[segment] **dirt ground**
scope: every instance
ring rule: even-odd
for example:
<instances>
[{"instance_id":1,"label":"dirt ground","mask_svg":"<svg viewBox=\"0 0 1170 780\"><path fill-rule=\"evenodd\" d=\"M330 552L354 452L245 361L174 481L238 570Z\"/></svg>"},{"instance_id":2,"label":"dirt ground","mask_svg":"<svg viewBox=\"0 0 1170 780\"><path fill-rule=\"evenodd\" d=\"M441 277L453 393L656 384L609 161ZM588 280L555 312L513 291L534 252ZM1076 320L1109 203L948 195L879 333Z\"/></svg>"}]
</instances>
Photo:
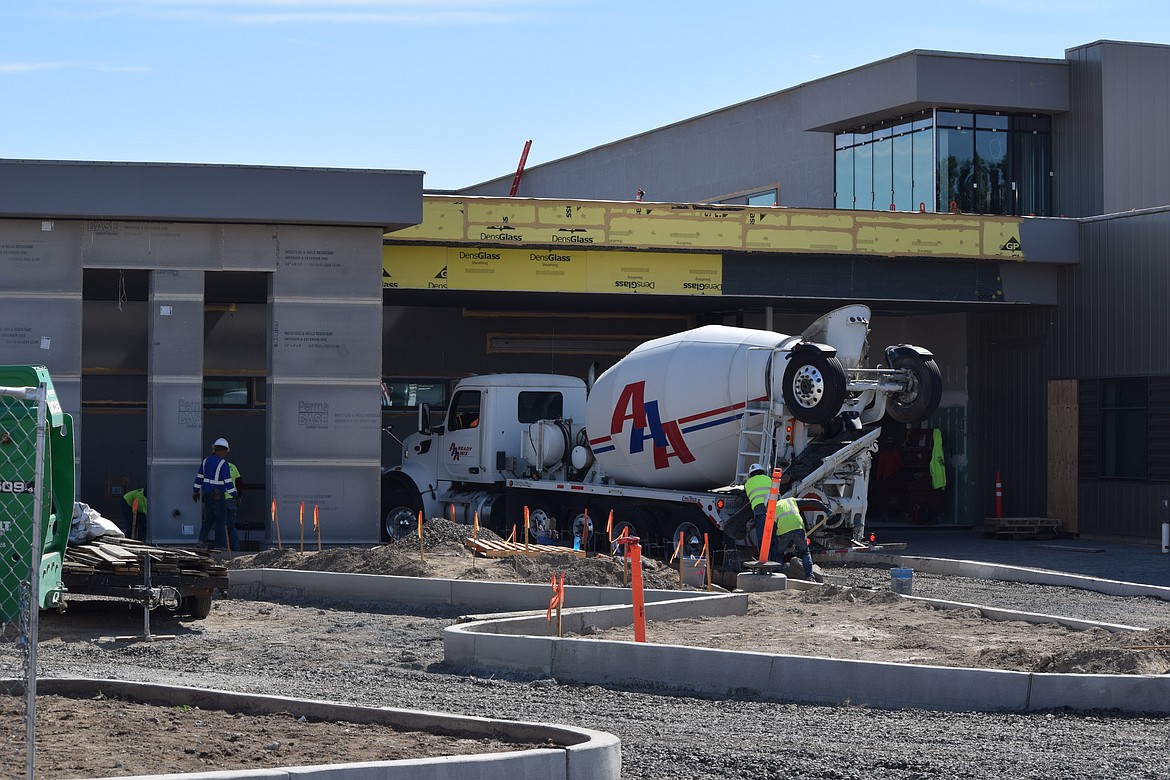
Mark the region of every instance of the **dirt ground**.
<instances>
[{"instance_id":1,"label":"dirt ground","mask_svg":"<svg viewBox=\"0 0 1170 780\"><path fill-rule=\"evenodd\" d=\"M1055 672L1170 674L1170 625L1140 635L1114 634L1101 630L1073 631L1058 626L989 621L973 610L942 611L897 596L885 588L854 588L826 584L812 590L752 595L746 618L698 619L649 624L646 637L651 642L895 662ZM104 698L77 700L42 695L38 700L37 734L38 778L116 777L165 771L182 772L304 765L508 750L512 745L397 731L380 726L302 721L293 715L247 716L179 707L163 708ZM558 555L491 559L472 556L461 542L466 529L439 519L425 524L422 554L415 535L388 546L317 551L286 547L231 559L228 568L256 567L546 583L564 573L566 585L624 585L631 577L624 564L605 558ZM288 638L303 635L304 626L292 623L293 610L269 610L264 621L251 620L228 598L203 621L190 621L191 630L209 633L245 628L257 646L294 645ZM0 777L23 776L23 697L0 696ZM52 643L94 642L95 623L57 621ZM643 575L647 588L678 588L678 569L647 559ZM632 639L631 629L618 629L592 638Z\"/></svg>"}]
</instances>

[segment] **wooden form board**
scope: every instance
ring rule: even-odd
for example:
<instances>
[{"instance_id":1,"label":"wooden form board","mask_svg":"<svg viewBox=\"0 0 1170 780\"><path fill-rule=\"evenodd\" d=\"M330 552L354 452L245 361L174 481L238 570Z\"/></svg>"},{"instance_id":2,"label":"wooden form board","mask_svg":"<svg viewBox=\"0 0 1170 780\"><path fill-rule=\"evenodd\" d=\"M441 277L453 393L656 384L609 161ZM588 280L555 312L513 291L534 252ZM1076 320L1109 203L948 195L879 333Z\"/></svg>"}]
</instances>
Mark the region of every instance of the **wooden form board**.
<instances>
[{"instance_id":1,"label":"wooden form board","mask_svg":"<svg viewBox=\"0 0 1170 780\"><path fill-rule=\"evenodd\" d=\"M1048 380L1048 444L1047 515L1063 520L1063 530L1069 533L1078 533L1078 469L1079 427L1078 380L1072 379Z\"/></svg>"},{"instance_id":2,"label":"wooden form board","mask_svg":"<svg viewBox=\"0 0 1170 780\"><path fill-rule=\"evenodd\" d=\"M465 546L469 549L486 557L503 557L517 555L565 554L584 557L585 552L562 546L516 543L475 539L466 539Z\"/></svg>"}]
</instances>

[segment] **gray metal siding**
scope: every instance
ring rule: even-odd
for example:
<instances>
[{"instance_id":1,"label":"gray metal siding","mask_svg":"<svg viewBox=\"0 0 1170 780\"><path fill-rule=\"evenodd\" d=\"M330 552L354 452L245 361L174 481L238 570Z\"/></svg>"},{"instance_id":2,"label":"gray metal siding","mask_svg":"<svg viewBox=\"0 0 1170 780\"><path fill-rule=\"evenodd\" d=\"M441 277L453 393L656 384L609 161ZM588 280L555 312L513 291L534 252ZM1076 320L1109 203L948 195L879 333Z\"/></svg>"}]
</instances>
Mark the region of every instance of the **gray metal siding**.
<instances>
[{"instance_id":1,"label":"gray metal siding","mask_svg":"<svg viewBox=\"0 0 1170 780\"><path fill-rule=\"evenodd\" d=\"M1170 312L1167 305L1170 293L1170 208L1107 219L1088 220L1081 225L1081 264L1061 269L1053 344L1055 375L1064 377L1170 375Z\"/></svg>"},{"instance_id":2,"label":"gray metal siding","mask_svg":"<svg viewBox=\"0 0 1170 780\"><path fill-rule=\"evenodd\" d=\"M1170 145L1166 144L1165 129L1170 123L1170 91L1165 87L1170 76L1170 46L1111 42L1098 42L1069 50L1066 55L1070 65L1070 113L1058 117L1054 127L1055 213L1068 216L1090 216L1170 205L1170 179L1164 173L1170 169Z\"/></svg>"},{"instance_id":3,"label":"gray metal siding","mask_svg":"<svg viewBox=\"0 0 1170 780\"><path fill-rule=\"evenodd\" d=\"M1170 124L1170 90L1166 87L1170 68L1170 45L1100 43L1102 68L1103 166L1104 174L1103 213L1115 213L1135 209L1158 207L1170 204L1170 147L1166 140L1166 129Z\"/></svg>"},{"instance_id":4,"label":"gray metal siding","mask_svg":"<svg viewBox=\"0 0 1170 780\"><path fill-rule=\"evenodd\" d=\"M1047 414L1048 342L1053 310L1047 306L972 315L971 416L971 440L976 511L979 517L991 517L994 512L994 485L996 473L1000 472L1004 487L1004 516L1046 516L1047 456Z\"/></svg>"}]
</instances>

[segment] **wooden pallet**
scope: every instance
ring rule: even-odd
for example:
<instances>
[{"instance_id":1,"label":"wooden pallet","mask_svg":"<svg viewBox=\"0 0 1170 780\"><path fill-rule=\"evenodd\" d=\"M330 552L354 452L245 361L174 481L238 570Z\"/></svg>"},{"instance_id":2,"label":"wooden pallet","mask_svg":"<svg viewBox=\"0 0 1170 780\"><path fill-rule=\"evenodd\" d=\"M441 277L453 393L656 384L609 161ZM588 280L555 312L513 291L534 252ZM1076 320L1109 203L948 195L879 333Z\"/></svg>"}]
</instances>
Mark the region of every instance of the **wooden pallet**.
<instances>
[{"instance_id":1,"label":"wooden pallet","mask_svg":"<svg viewBox=\"0 0 1170 780\"><path fill-rule=\"evenodd\" d=\"M1053 539L1061 533L1062 521L1056 518L1038 517L1002 517L1000 518L986 518L985 523L990 527L983 536L990 538L995 537L1009 537L1013 539Z\"/></svg>"},{"instance_id":2,"label":"wooden pallet","mask_svg":"<svg viewBox=\"0 0 1170 780\"><path fill-rule=\"evenodd\" d=\"M585 557L585 552L567 547L550 545L515 543L502 541L494 541L468 538L464 545L474 553L488 557L503 557L519 555L536 556L544 554L567 554L581 557Z\"/></svg>"}]
</instances>

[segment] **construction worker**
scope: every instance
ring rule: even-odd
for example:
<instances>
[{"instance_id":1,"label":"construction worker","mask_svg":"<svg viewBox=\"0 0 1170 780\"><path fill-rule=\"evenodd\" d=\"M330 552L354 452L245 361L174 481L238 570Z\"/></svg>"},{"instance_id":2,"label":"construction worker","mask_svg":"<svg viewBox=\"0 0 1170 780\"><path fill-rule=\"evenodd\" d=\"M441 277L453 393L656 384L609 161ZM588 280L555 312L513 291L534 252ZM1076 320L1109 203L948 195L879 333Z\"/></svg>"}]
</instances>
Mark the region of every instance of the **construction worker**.
<instances>
[{"instance_id":1,"label":"construction worker","mask_svg":"<svg viewBox=\"0 0 1170 780\"><path fill-rule=\"evenodd\" d=\"M774 537L770 550L770 557L781 562L784 562L784 553L790 543L795 545L797 555L801 556L806 580L813 581L813 564L802 514L797 500L794 496L777 500L774 519Z\"/></svg>"},{"instance_id":2,"label":"construction worker","mask_svg":"<svg viewBox=\"0 0 1170 780\"><path fill-rule=\"evenodd\" d=\"M228 462L231 477L231 481L235 491L235 495L233 499L226 502L227 518L226 527L229 549L234 552L240 552L237 527L236 523L238 508L241 500L242 490L240 479L240 472L234 463Z\"/></svg>"},{"instance_id":3,"label":"construction worker","mask_svg":"<svg viewBox=\"0 0 1170 780\"><path fill-rule=\"evenodd\" d=\"M230 449L227 439L219 438L213 443L212 454L202 461L194 482L193 499L197 503L202 501L202 520L199 536L199 543L205 547L211 547L208 540L213 529L217 540L223 540L226 536L227 514L227 502L235 500L236 492L231 479L230 466L225 458Z\"/></svg>"},{"instance_id":4,"label":"construction worker","mask_svg":"<svg viewBox=\"0 0 1170 780\"><path fill-rule=\"evenodd\" d=\"M748 478L744 485L744 489L753 511L753 521L748 530L747 541L758 548L762 539L769 494L772 484L772 480L763 466L758 463L754 463L749 467Z\"/></svg>"},{"instance_id":5,"label":"construction worker","mask_svg":"<svg viewBox=\"0 0 1170 780\"><path fill-rule=\"evenodd\" d=\"M147 503L144 488L138 488L123 495L124 503L122 507L122 512L125 525L125 532L128 537L142 540L146 540L147 510Z\"/></svg>"}]
</instances>

